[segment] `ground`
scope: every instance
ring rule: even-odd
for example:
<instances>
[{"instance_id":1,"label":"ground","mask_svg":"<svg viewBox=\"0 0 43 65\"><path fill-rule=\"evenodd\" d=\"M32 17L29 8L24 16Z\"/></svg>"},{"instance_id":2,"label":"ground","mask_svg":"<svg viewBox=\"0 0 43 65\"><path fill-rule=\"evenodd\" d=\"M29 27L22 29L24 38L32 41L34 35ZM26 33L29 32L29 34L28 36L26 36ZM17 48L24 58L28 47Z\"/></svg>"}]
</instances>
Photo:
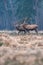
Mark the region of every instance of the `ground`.
<instances>
[{"instance_id":1,"label":"ground","mask_svg":"<svg viewBox=\"0 0 43 65\"><path fill-rule=\"evenodd\" d=\"M0 33L0 65L43 65L43 35L37 34L39 35L34 34L36 35L32 34L27 35L29 34L23 35L11 35L7 33Z\"/></svg>"}]
</instances>

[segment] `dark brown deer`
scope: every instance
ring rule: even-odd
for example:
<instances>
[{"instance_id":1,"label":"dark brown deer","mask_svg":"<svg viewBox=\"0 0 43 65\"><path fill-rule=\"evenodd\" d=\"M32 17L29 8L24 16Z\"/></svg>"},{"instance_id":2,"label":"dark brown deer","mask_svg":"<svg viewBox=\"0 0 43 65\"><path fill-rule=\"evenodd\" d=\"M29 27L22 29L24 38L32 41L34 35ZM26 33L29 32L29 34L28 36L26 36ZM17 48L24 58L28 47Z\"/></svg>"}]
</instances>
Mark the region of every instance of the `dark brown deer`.
<instances>
[{"instance_id":1,"label":"dark brown deer","mask_svg":"<svg viewBox=\"0 0 43 65\"><path fill-rule=\"evenodd\" d=\"M19 25L16 25L16 29L18 30L18 35L21 31L22 32L26 33L26 30L23 26L25 25L23 24Z\"/></svg>"}]
</instances>

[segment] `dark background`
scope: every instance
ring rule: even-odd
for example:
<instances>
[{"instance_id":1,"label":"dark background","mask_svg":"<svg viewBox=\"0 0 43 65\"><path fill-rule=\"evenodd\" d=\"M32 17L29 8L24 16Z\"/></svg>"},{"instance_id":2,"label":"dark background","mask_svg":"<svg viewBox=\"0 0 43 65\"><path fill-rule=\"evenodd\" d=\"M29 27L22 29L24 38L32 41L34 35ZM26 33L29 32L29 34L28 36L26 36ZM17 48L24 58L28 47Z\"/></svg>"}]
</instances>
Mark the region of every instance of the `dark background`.
<instances>
[{"instance_id":1,"label":"dark background","mask_svg":"<svg viewBox=\"0 0 43 65\"><path fill-rule=\"evenodd\" d=\"M26 23L32 24L36 23L34 24L38 24L39 28L37 29L42 30L43 30L43 0L0 0L0 30L13 30L14 28L13 24L17 22L19 23L23 22L24 18L28 17L27 18L30 20L26 21Z\"/></svg>"}]
</instances>

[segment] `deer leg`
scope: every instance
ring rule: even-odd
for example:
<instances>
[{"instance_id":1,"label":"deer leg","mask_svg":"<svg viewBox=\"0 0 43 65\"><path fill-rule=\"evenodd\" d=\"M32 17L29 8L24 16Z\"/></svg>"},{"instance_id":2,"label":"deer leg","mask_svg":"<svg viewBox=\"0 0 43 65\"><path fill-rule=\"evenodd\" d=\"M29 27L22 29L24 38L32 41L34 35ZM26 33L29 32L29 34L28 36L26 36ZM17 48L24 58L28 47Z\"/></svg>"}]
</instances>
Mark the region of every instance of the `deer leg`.
<instances>
[{"instance_id":1,"label":"deer leg","mask_svg":"<svg viewBox=\"0 0 43 65\"><path fill-rule=\"evenodd\" d=\"M18 36L20 33L20 31L18 31Z\"/></svg>"},{"instance_id":2,"label":"deer leg","mask_svg":"<svg viewBox=\"0 0 43 65\"><path fill-rule=\"evenodd\" d=\"M29 33L31 33L29 31L31 30L26 31Z\"/></svg>"},{"instance_id":3,"label":"deer leg","mask_svg":"<svg viewBox=\"0 0 43 65\"><path fill-rule=\"evenodd\" d=\"M38 29L36 27L35 31L38 35Z\"/></svg>"},{"instance_id":4,"label":"deer leg","mask_svg":"<svg viewBox=\"0 0 43 65\"><path fill-rule=\"evenodd\" d=\"M30 30L29 29L25 31L28 33L31 33L29 32Z\"/></svg>"},{"instance_id":5,"label":"deer leg","mask_svg":"<svg viewBox=\"0 0 43 65\"><path fill-rule=\"evenodd\" d=\"M24 30L24 34L26 34L26 30Z\"/></svg>"}]
</instances>

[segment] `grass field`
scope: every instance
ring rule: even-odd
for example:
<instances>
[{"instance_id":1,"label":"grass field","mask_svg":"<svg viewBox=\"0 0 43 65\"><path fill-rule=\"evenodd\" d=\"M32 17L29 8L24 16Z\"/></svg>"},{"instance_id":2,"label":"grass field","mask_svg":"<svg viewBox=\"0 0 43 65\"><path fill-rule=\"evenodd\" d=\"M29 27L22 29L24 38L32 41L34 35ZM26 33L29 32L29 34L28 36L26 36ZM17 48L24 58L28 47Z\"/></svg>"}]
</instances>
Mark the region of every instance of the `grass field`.
<instances>
[{"instance_id":1,"label":"grass field","mask_svg":"<svg viewBox=\"0 0 43 65\"><path fill-rule=\"evenodd\" d=\"M43 65L43 35L42 31L41 33L37 35L33 33L27 34L23 35L25 34L15 35L14 31L13 33L9 32L11 33L7 32L0 32L0 65Z\"/></svg>"}]
</instances>

